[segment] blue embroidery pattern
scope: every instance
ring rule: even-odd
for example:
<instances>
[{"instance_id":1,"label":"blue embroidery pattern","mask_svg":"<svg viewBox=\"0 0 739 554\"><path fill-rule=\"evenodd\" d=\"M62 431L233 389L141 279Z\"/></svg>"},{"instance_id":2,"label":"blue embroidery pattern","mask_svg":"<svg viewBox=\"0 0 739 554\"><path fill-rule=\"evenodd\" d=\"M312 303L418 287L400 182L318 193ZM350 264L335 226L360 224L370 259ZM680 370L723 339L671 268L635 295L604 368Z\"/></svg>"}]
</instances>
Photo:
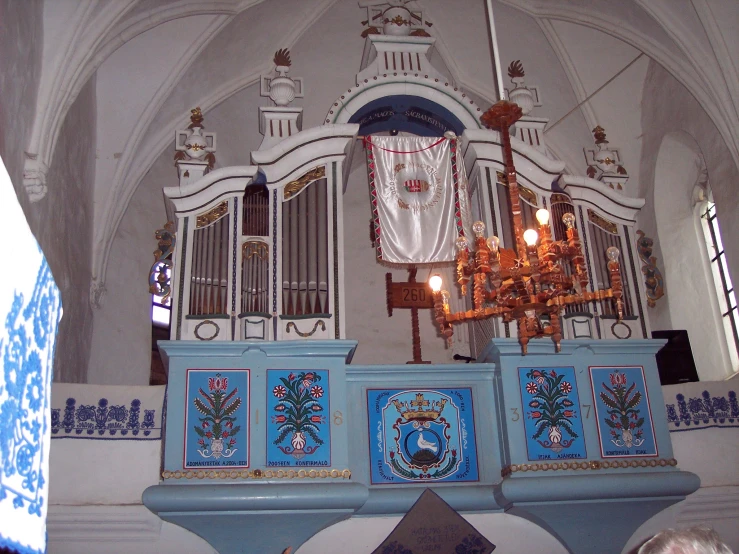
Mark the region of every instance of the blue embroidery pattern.
<instances>
[{"instance_id":1,"label":"blue embroidery pattern","mask_svg":"<svg viewBox=\"0 0 739 554\"><path fill-rule=\"evenodd\" d=\"M76 398L68 398L64 410L63 418L59 407L51 410L51 428L52 438L74 438L108 440L120 439L127 440L161 440L161 425L157 426L156 415L156 409L144 409L143 422L140 422L141 402L138 398L131 401L129 407L122 405L109 405L107 398L101 398L96 405L82 405L76 406Z\"/></svg>"},{"instance_id":2,"label":"blue embroidery pattern","mask_svg":"<svg viewBox=\"0 0 739 554\"><path fill-rule=\"evenodd\" d=\"M44 459L44 443L48 438L48 424L44 414L49 407L55 337L61 304L58 290L46 261L42 259L33 292L27 302L21 293L15 293L13 302L4 322L4 340L0 340L3 378L0 382L0 508L10 501L14 510L24 509L32 516L41 517L47 494L46 479L42 470ZM7 536L0 535L0 546L10 546L24 552L37 552L23 546Z\"/></svg>"},{"instance_id":3,"label":"blue embroidery pattern","mask_svg":"<svg viewBox=\"0 0 739 554\"><path fill-rule=\"evenodd\" d=\"M735 391L728 391L728 397L712 397L708 391L704 391L700 397L686 399L683 394L676 394L677 408L675 404L666 404L667 417L671 432L684 431L715 427L739 427L739 405Z\"/></svg>"}]
</instances>

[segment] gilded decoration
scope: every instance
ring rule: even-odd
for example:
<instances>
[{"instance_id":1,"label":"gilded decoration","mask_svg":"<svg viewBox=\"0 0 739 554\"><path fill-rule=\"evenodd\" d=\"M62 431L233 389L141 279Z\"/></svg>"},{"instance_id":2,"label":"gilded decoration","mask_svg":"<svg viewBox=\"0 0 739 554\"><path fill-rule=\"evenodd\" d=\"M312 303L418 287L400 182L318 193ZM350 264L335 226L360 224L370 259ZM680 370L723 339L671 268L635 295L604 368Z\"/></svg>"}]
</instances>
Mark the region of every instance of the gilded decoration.
<instances>
[{"instance_id":1,"label":"gilded decoration","mask_svg":"<svg viewBox=\"0 0 739 554\"><path fill-rule=\"evenodd\" d=\"M664 288L663 277L656 264L657 258L652 256L653 246L653 239L647 237L643 231L637 230L638 238L636 242L639 257L642 262L642 272L645 277L647 303L650 308L655 307L657 300L664 296Z\"/></svg>"},{"instance_id":2,"label":"gilded decoration","mask_svg":"<svg viewBox=\"0 0 739 554\"><path fill-rule=\"evenodd\" d=\"M501 471L501 476L505 478L509 476L513 473L519 472L523 473L527 472L569 470L587 470L616 469L658 467L677 466L677 460L673 458L669 459L665 459L608 461L592 460L590 461L576 462L543 463L523 464L515 464L504 467Z\"/></svg>"},{"instance_id":3,"label":"gilded decoration","mask_svg":"<svg viewBox=\"0 0 739 554\"><path fill-rule=\"evenodd\" d=\"M534 206L538 206L538 197L536 193L522 185L518 182L518 188L519 194L522 199L528 203ZM508 187L508 183L506 177L504 173L500 171L496 171L497 182L503 186Z\"/></svg>"},{"instance_id":4,"label":"gilded decoration","mask_svg":"<svg viewBox=\"0 0 739 554\"><path fill-rule=\"evenodd\" d=\"M606 219L598 214L594 211L588 208L588 220L595 225L612 234L617 235L618 233L618 228L616 224Z\"/></svg>"},{"instance_id":5,"label":"gilded decoration","mask_svg":"<svg viewBox=\"0 0 739 554\"><path fill-rule=\"evenodd\" d=\"M343 470L339 470L335 469L331 470L324 469L320 470L269 470L255 469L253 470L176 470L175 471L165 470L161 474L163 479L237 479L306 479L325 479L329 478L338 479L351 479L351 471L347 469Z\"/></svg>"},{"instance_id":6,"label":"gilded decoration","mask_svg":"<svg viewBox=\"0 0 739 554\"><path fill-rule=\"evenodd\" d=\"M325 177L325 166L320 166L311 170L299 178L286 184L284 188L284 199L287 200L295 196L311 182Z\"/></svg>"},{"instance_id":7,"label":"gilded decoration","mask_svg":"<svg viewBox=\"0 0 739 554\"><path fill-rule=\"evenodd\" d=\"M158 240L158 249L153 252L155 260L150 270L149 281L149 292L154 295L161 297L160 302L165 305L170 302L171 292L171 270L173 265L172 258L175 242L175 230L173 222L168 221L163 228L156 231L155 236Z\"/></svg>"},{"instance_id":8,"label":"gilded decoration","mask_svg":"<svg viewBox=\"0 0 739 554\"><path fill-rule=\"evenodd\" d=\"M262 260L267 260L269 253L267 244L261 241L247 241L242 246L242 258L245 259L256 257Z\"/></svg>"},{"instance_id":9,"label":"gilded decoration","mask_svg":"<svg viewBox=\"0 0 739 554\"><path fill-rule=\"evenodd\" d=\"M203 228L217 221L228 213L228 201L223 201L215 207L203 214L197 216L196 223L196 228Z\"/></svg>"}]
</instances>

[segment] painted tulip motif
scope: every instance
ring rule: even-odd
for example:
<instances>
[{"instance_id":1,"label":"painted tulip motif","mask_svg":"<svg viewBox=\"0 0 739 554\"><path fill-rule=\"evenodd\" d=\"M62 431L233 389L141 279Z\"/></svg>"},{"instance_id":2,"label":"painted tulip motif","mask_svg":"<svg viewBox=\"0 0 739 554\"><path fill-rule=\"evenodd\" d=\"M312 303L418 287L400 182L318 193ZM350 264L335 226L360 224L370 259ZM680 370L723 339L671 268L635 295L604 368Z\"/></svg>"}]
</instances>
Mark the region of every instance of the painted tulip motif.
<instances>
[{"instance_id":1,"label":"painted tulip motif","mask_svg":"<svg viewBox=\"0 0 739 554\"><path fill-rule=\"evenodd\" d=\"M320 430L318 426L325 423L325 417L317 414L323 411L324 407L318 401L324 394L324 388L316 383L321 380L321 376L314 372L302 372L298 374L290 373L287 378L280 377L281 384L274 387L271 394L280 401L275 405L274 410L281 413L272 416L271 420L273 424L277 424L279 434L273 442L285 454L289 455L298 460L314 452L324 443L318 434ZM290 447L281 445L290 435ZM315 446L308 446L308 437L314 442Z\"/></svg>"},{"instance_id":2,"label":"painted tulip motif","mask_svg":"<svg viewBox=\"0 0 739 554\"><path fill-rule=\"evenodd\" d=\"M193 402L197 411L204 416L199 418L200 424L193 427L200 438L197 443L203 448L197 450L203 458L228 458L236 454L235 441L232 437L225 447L224 440L237 434L241 426L234 426L235 414L242 402L241 398L236 396L239 388L235 388L227 394L228 384L228 379L217 372L216 376L208 379L208 394L201 387L198 391L200 397L195 398Z\"/></svg>"},{"instance_id":3,"label":"painted tulip motif","mask_svg":"<svg viewBox=\"0 0 739 554\"><path fill-rule=\"evenodd\" d=\"M544 371L536 369L527 372L526 377L531 380L525 386L525 391L533 397L528 406L535 409L528 412L528 417L534 420L536 430L532 438L537 440L546 432L547 440L538 440L540 445L557 453L570 446L578 435L573 429L572 420L576 415L573 402L567 397L573 390L572 384L564 379L565 375L552 370ZM563 431L567 432L572 439L565 439Z\"/></svg>"},{"instance_id":4,"label":"painted tulip motif","mask_svg":"<svg viewBox=\"0 0 739 554\"><path fill-rule=\"evenodd\" d=\"M603 420L607 426L611 428L611 442L617 446L629 448L633 446L640 446L644 441L642 427L645 421L637 408L640 404L642 399L642 393L636 390L636 382L627 389L628 379L626 374L616 370L609 375L612 388L607 386L604 381L601 385L605 392L600 392L600 398L607 408L608 417Z\"/></svg>"}]
</instances>

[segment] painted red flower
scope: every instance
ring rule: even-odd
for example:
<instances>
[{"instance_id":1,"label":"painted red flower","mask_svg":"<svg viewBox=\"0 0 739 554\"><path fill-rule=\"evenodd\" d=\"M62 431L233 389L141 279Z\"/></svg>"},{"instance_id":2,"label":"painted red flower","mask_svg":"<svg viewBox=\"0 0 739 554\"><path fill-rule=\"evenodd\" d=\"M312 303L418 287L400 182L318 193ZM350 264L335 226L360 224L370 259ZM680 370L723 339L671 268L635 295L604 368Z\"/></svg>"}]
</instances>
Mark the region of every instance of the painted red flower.
<instances>
[{"instance_id":1,"label":"painted red flower","mask_svg":"<svg viewBox=\"0 0 739 554\"><path fill-rule=\"evenodd\" d=\"M536 394L538 390L538 388L536 384L532 382L530 382L526 384L526 391L530 394Z\"/></svg>"},{"instance_id":2,"label":"painted red flower","mask_svg":"<svg viewBox=\"0 0 739 554\"><path fill-rule=\"evenodd\" d=\"M530 402L529 401L529 406L533 408L536 408L540 406L540 402L534 400Z\"/></svg>"},{"instance_id":3,"label":"painted red flower","mask_svg":"<svg viewBox=\"0 0 739 554\"><path fill-rule=\"evenodd\" d=\"M310 417L310 421L314 423L323 423L324 421L324 417L322 416L314 415Z\"/></svg>"},{"instance_id":4,"label":"painted red flower","mask_svg":"<svg viewBox=\"0 0 739 554\"><path fill-rule=\"evenodd\" d=\"M564 412L564 416L567 417L572 417L574 416L574 412L571 410L565 410Z\"/></svg>"},{"instance_id":5,"label":"painted red flower","mask_svg":"<svg viewBox=\"0 0 739 554\"><path fill-rule=\"evenodd\" d=\"M234 446L236 443L235 439L232 438L229 442L228 444L229 446L230 447Z\"/></svg>"},{"instance_id":6,"label":"painted red flower","mask_svg":"<svg viewBox=\"0 0 739 554\"><path fill-rule=\"evenodd\" d=\"M616 426L617 427L615 428L622 429L622 425L621 423L617 423Z\"/></svg>"},{"instance_id":7,"label":"painted red flower","mask_svg":"<svg viewBox=\"0 0 739 554\"><path fill-rule=\"evenodd\" d=\"M617 420L617 416L615 414L611 414L611 416L610 417L612 421L616 421Z\"/></svg>"},{"instance_id":8,"label":"painted red flower","mask_svg":"<svg viewBox=\"0 0 739 554\"><path fill-rule=\"evenodd\" d=\"M213 436L212 432L208 431L206 434L207 439L208 438L212 438Z\"/></svg>"},{"instance_id":9,"label":"painted red flower","mask_svg":"<svg viewBox=\"0 0 739 554\"><path fill-rule=\"evenodd\" d=\"M631 422L629 426L630 429L632 429L636 428L636 424L633 422Z\"/></svg>"},{"instance_id":10,"label":"painted red flower","mask_svg":"<svg viewBox=\"0 0 739 554\"><path fill-rule=\"evenodd\" d=\"M455 457L456 457L457 453L456 449L452 449L452 456Z\"/></svg>"},{"instance_id":11,"label":"painted red flower","mask_svg":"<svg viewBox=\"0 0 739 554\"><path fill-rule=\"evenodd\" d=\"M323 408L318 404L313 404L311 407L312 410L316 412L321 411L322 411Z\"/></svg>"},{"instance_id":12,"label":"painted red flower","mask_svg":"<svg viewBox=\"0 0 739 554\"><path fill-rule=\"evenodd\" d=\"M197 442L202 446L206 445L205 444L204 438L203 440L202 438Z\"/></svg>"},{"instance_id":13,"label":"painted red flower","mask_svg":"<svg viewBox=\"0 0 739 554\"><path fill-rule=\"evenodd\" d=\"M389 454L391 459L394 459L395 454L396 453L392 451L391 450Z\"/></svg>"},{"instance_id":14,"label":"painted red flower","mask_svg":"<svg viewBox=\"0 0 739 554\"><path fill-rule=\"evenodd\" d=\"M227 438L229 435L230 434L226 431L225 430L222 434L222 438Z\"/></svg>"},{"instance_id":15,"label":"painted red flower","mask_svg":"<svg viewBox=\"0 0 739 554\"><path fill-rule=\"evenodd\" d=\"M229 422L226 422L225 426L230 429L233 427L233 423L231 421L227 421Z\"/></svg>"},{"instance_id":16,"label":"painted red flower","mask_svg":"<svg viewBox=\"0 0 739 554\"><path fill-rule=\"evenodd\" d=\"M205 420L202 424L202 428L205 429L207 429L209 427L209 423L206 421Z\"/></svg>"},{"instance_id":17,"label":"painted red flower","mask_svg":"<svg viewBox=\"0 0 739 554\"><path fill-rule=\"evenodd\" d=\"M627 382L627 376L624 374L617 371L610 374L610 380L612 386L624 386Z\"/></svg>"},{"instance_id":18,"label":"painted red flower","mask_svg":"<svg viewBox=\"0 0 739 554\"><path fill-rule=\"evenodd\" d=\"M282 398L286 396L287 392L286 388L282 385L278 385L274 387L273 391L273 395L278 398Z\"/></svg>"},{"instance_id":19,"label":"painted red flower","mask_svg":"<svg viewBox=\"0 0 739 554\"><path fill-rule=\"evenodd\" d=\"M537 419L541 417L542 415L543 414L539 411L534 411L530 413L531 417Z\"/></svg>"},{"instance_id":20,"label":"painted red flower","mask_svg":"<svg viewBox=\"0 0 739 554\"><path fill-rule=\"evenodd\" d=\"M290 381L293 381L296 377L294 373L290 373L288 377L289 382Z\"/></svg>"},{"instance_id":21,"label":"painted red flower","mask_svg":"<svg viewBox=\"0 0 739 554\"><path fill-rule=\"evenodd\" d=\"M565 381L561 383L560 388L563 394L569 394L572 390L572 385L568 382Z\"/></svg>"},{"instance_id":22,"label":"painted red flower","mask_svg":"<svg viewBox=\"0 0 739 554\"><path fill-rule=\"evenodd\" d=\"M208 379L208 386L211 391L225 391L228 386L228 377L221 377L221 373L217 373L216 377L212 377Z\"/></svg>"},{"instance_id":23,"label":"painted red flower","mask_svg":"<svg viewBox=\"0 0 739 554\"><path fill-rule=\"evenodd\" d=\"M274 423L284 423L286 420L286 416L284 415L279 415L275 416L272 416L272 419Z\"/></svg>"},{"instance_id":24,"label":"painted red flower","mask_svg":"<svg viewBox=\"0 0 739 554\"><path fill-rule=\"evenodd\" d=\"M316 385L311 388L310 392L311 396L317 399L322 397L324 393L323 387Z\"/></svg>"},{"instance_id":25,"label":"painted red flower","mask_svg":"<svg viewBox=\"0 0 739 554\"><path fill-rule=\"evenodd\" d=\"M636 412L632 412L630 417L635 420L637 420L638 416L638 414Z\"/></svg>"},{"instance_id":26,"label":"painted red flower","mask_svg":"<svg viewBox=\"0 0 739 554\"><path fill-rule=\"evenodd\" d=\"M309 388L312 383L314 379L314 374L311 372L305 375L303 379L302 384L303 388Z\"/></svg>"},{"instance_id":27,"label":"painted red flower","mask_svg":"<svg viewBox=\"0 0 739 554\"><path fill-rule=\"evenodd\" d=\"M277 411L283 411L286 409L284 404L277 404L274 409Z\"/></svg>"},{"instance_id":28,"label":"painted red flower","mask_svg":"<svg viewBox=\"0 0 739 554\"><path fill-rule=\"evenodd\" d=\"M553 370L550 371L550 375L552 378L556 378L557 375L555 371Z\"/></svg>"}]
</instances>

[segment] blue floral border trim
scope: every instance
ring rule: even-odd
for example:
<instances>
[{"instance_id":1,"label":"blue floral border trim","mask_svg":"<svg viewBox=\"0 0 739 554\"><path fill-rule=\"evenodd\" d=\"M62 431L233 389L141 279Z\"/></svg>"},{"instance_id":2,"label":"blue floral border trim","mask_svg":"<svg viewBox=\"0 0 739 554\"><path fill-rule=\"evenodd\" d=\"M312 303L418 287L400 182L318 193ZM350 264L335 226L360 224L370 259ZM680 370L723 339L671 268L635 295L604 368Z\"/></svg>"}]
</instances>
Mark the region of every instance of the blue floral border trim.
<instances>
[{"instance_id":1,"label":"blue floral border trim","mask_svg":"<svg viewBox=\"0 0 739 554\"><path fill-rule=\"evenodd\" d=\"M143 409L143 421L141 421L142 408L140 399L133 399L128 406L122 405L110 405L106 398L99 399L97 406L82 404L78 406L75 398L68 398L63 413L61 408L51 408L51 427L52 439L69 438L96 440L161 440L161 414L157 421L156 414L157 409Z\"/></svg>"},{"instance_id":2,"label":"blue floral border trim","mask_svg":"<svg viewBox=\"0 0 739 554\"><path fill-rule=\"evenodd\" d=\"M739 428L739 404L736 391L728 391L728 400L725 396L712 397L708 391L704 391L700 397L687 398L682 394L676 394L676 404L666 404L667 418L671 432L676 432L718 427Z\"/></svg>"}]
</instances>

